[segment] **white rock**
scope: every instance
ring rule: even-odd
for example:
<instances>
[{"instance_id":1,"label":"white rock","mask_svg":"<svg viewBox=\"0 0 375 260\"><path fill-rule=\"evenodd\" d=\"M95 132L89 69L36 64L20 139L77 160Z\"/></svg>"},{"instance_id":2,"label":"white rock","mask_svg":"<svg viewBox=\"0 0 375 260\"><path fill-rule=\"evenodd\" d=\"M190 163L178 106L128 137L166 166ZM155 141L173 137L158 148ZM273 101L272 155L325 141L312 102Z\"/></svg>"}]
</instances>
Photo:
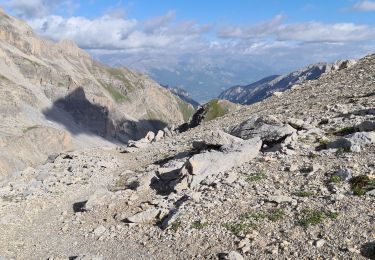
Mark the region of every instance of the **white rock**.
<instances>
[{"instance_id":1,"label":"white rock","mask_svg":"<svg viewBox=\"0 0 375 260\"><path fill-rule=\"evenodd\" d=\"M144 224L149 223L154 221L160 212L161 211L155 208L150 208L146 210L138 213L132 216L127 218L127 220L133 223Z\"/></svg>"},{"instance_id":2,"label":"white rock","mask_svg":"<svg viewBox=\"0 0 375 260\"><path fill-rule=\"evenodd\" d=\"M102 225L99 226L93 231L94 235L99 237L100 236L106 231L106 228Z\"/></svg>"},{"instance_id":3,"label":"white rock","mask_svg":"<svg viewBox=\"0 0 375 260\"><path fill-rule=\"evenodd\" d=\"M324 239L320 239L314 242L314 243L317 248L320 248L324 246L322 245L324 245L326 241Z\"/></svg>"},{"instance_id":4,"label":"white rock","mask_svg":"<svg viewBox=\"0 0 375 260\"><path fill-rule=\"evenodd\" d=\"M160 130L159 130L156 135L154 139L155 142L159 142L160 140L164 138L164 131Z\"/></svg>"}]
</instances>

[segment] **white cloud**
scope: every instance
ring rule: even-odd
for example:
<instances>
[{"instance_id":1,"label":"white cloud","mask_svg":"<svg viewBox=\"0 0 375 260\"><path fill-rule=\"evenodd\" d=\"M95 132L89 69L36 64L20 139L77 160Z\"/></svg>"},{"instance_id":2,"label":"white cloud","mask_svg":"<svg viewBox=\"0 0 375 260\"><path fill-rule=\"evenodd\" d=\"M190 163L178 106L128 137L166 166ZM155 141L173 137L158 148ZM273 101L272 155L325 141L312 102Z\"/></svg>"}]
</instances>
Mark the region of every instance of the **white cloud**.
<instances>
[{"instance_id":1,"label":"white cloud","mask_svg":"<svg viewBox=\"0 0 375 260\"><path fill-rule=\"evenodd\" d=\"M308 23L304 23L284 25L280 26L277 30L276 36L278 40L289 41L316 42L343 42L362 41L371 40L375 38L375 27L371 27L366 25L359 25L351 23L346 23L326 24L315 22L310 22Z\"/></svg>"},{"instance_id":2,"label":"white cloud","mask_svg":"<svg viewBox=\"0 0 375 260\"><path fill-rule=\"evenodd\" d=\"M365 0L361 1L359 1L354 4L351 9L355 11L361 11L366 12L371 11L375 11L375 1Z\"/></svg>"},{"instance_id":3,"label":"white cloud","mask_svg":"<svg viewBox=\"0 0 375 260\"><path fill-rule=\"evenodd\" d=\"M223 27L219 32L219 36L225 39L260 39L271 38L275 40L282 41L320 42L324 43L329 42L346 42L372 40L375 38L375 27L351 23L340 23L328 24L316 22L310 22L287 24L282 23L285 16L279 15L268 21L257 25L245 26Z\"/></svg>"},{"instance_id":4,"label":"white cloud","mask_svg":"<svg viewBox=\"0 0 375 260\"><path fill-rule=\"evenodd\" d=\"M65 18L61 16L50 15L43 18L30 19L29 24L41 35L56 41L63 39L69 39L73 40L81 47L87 49L129 50L141 50L148 49L151 51L160 51L162 47L166 51L173 49L179 50L187 48L191 49L195 46L201 45L204 41L202 36L208 29L208 25L198 25L197 23L188 21L179 23L174 22L175 12L170 10L166 15L145 21L140 21L133 19L129 19L118 16L105 15L94 19L89 19L82 17L75 17Z\"/></svg>"},{"instance_id":5,"label":"white cloud","mask_svg":"<svg viewBox=\"0 0 375 260\"><path fill-rule=\"evenodd\" d=\"M0 0L0 4L4 7L11 10L17 16L26 19L38 17L44 17L49 14L57 10L64 10L68 13L72 13L75 8L79 5L72 0Z\"/></svg>"},{"instance_id":6,"label":"white cloud","mask_svg":"<svg viewBox=\"0 0 375 260\"><path fill-rule=\"evenodd\" d=\"M281 25L285 17L281 14L274 17L274 18L270 20L256 25L252 25L243 27L235 26L228 26L222 27L219 31L219 36L223 38L256 38L269 35L269 34L273 33L278 26Z\"/></svg>"}]
</instances>

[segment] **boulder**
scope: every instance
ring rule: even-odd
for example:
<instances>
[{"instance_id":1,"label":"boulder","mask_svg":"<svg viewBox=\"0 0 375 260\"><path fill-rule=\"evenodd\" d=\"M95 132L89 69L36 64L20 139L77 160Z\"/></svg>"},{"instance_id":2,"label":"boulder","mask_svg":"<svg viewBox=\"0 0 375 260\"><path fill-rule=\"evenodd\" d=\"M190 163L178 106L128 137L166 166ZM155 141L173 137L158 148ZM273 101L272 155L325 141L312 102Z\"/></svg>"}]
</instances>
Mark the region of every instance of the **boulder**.
<instances>
[{"instance_id":1,"label":"boulder","mask_svg":"<svg viewBox=\"0 0 375 260\"><path fill-rule=\"evenodd\" d=\"M290 126L291 125L284 124L276 118L272 116L261 116L263 117L256 116L252 116L247 120L238 125L233 128L230 134L235 136L247 140L256 137L260 137L262 141L268 143L272 143L277 142L281 139L293 134L297 130Z\"/></svg>"},{"instance_id":2,"label":"boulder","mask_svg":"<svg viewBox=\"0 0 375 260\"><path fill-rule=\"evenodd\" d=\"M342 138L340 138L332 142L327 145L328 148L339 149L348 149L353 152L357 152L361 151L362 146L366 145L373 144L375 143L375 132L356 132L358 133L351 134L346 136Z\"/></svg>"},{"instance_id":3,"label":"boulder","mask_svg":"<svg viewBox=\"0 0 375 260\"><path fill-rule=\"evenodd\" d=\"M244 140L242 139L234 136L224 132L225 131L218 130L216 131L212 131L205 134L202 138L202 140L194 141L193 143L193 147L201 150L205 149L209 147L217 147L219 148L224 145L230 145L236 143L242 142Z\"/></svg>"},{"instance_id":4,"label":"boulder","mask_svg":"<svg viewBox=\"0 0 375 260\"><path fill-rule=\"evenodd\" d=\"M154 139L155 142L157 142L164 138L165 133L163 132L165 131L159 130L156 135Z\"/></svg>"},{"instance_id":5,"label":"boulder","mask_svg":"<svg viewBox=\"0 0 375 260\"><path fill-rule=\"evenodd\" d=\"M132 216L127 218L127 222L128 221L132 223L143 224L149 223L154 221L159 214L160 212L160 210L153 207L138 213Z\"/></svg>"},{"instance_id":6,"label":"boulder","mask_svg":"<svg viewBox=\"0 0 375 260\"><path fill-rule=\"evenodd\" d=\"M228 145L223 145L218 152L216 150L195 155L190 158L181 169L177 180L171 183L172 188L177 192L190 188L193 189L197 187L203 180L224 172L236 166L238 166L256 157L260 151L262 143L260 138L256 137L239 143L235 143Z\"/></svg>"},{"instance_id":7,"label":"boulder","mask_svg":"<svg viewBox=\"0 0 375 260\"><path fill-rule=\"evenodd\" d=\"M147 147L150 143L149 139L143 138L137 141L129 140L128 143L128 147L143 148Z\"/></svg>"},{"instance_id":8,"label":"boulder","mask_svg":"<svg viewBox=\"0 0 375 260\"><path fill-rule=\"evenodd\" d=\"M155 138L155 133L151 131L150 131L146 134L145 139L148 140L150 142L152 142Z\"/></svg>"},{"instance_id":9,"label":"boulder","mask_svg":"<svg viewBox=\"0 0 375 260\"><path fill-rule=\"evenodd\" d=\"M359 131L364 132L375 131L375 120L367 120L369 121L365 121L358 125L357 127Z\"/></svg>"}]
</instances>

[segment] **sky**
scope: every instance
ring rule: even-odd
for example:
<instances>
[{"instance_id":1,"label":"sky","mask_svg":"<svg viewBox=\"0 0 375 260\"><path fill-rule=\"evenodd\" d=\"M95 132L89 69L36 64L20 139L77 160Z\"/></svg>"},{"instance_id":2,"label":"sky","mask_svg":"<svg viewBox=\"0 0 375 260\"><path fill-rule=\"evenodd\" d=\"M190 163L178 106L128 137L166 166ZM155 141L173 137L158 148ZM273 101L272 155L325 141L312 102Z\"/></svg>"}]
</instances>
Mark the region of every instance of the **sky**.
<instances>
[{"instance_id":1,"label":"sky","mask_svg":"<svg viewBox=\"0 0 375 260\"><path fill-rule=\"evenodd\" d=\"M285 73L306 65L323 61L331 62L338 59L351 58L358 58L375 51L375 0L227 0L131 0L83 0L79 1L67 0L0 0L0 6L12 15L26 20L37 33L54 41L70 39L102 61L111 65L124 65L148 73L161 83L177 85L193 92L193 96L198 96L205 91L204 98L218 94L219 90L237 84L244 84L268 75Z\"/></svg>"}]
</instances>

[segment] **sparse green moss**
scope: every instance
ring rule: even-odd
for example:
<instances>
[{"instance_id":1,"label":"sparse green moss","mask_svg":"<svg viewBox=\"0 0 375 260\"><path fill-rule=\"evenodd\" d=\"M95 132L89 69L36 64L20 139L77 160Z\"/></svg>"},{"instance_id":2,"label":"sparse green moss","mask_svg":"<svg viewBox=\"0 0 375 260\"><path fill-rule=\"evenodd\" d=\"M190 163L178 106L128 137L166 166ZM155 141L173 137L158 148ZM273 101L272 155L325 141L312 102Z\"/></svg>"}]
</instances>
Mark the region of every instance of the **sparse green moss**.
<instances>
[{"instance_id":1,"label":"sparse green moss","mask_svg":"<svg viewBox=\"0 0 375 260\"><path fill-rule=\"evenodd\" d=\"M302 226L306 228L313 225L317 225L323 222L326 218L331 218L329 219L333 220L337 219L338 215L338 213L337 212L333 212L327 211L327 212L319 210L304 210L302 213L302 215L298 223Z\"/></svg>"},{"instance_id":2,"label":"sparse green moss","mask_svg":"<svg viewBox=\"0 0 375 260\"><path fill-rule=\"evenodd\" d=\"M244 219L252 221L258 221L262 220L267 219L274 222L281 220L284 217L285 213L283 209L273 209L267 212L248 212L241 215L241 218Z\"/></svg>"},{"instance_id":3,"label":"sparse green moss","mask_svg":"<svg viewBox=\"0 0 375 260\"><path fill-rule=\"evenodd\" d=\"M135 88L131 83L125 76L121 69L115 68L108 68L107 70L110 75L114 78L122 82L125 87L130 91L134 90Z\"/></svg>"},{"instance_id":4,"label":"sparse green moss","mask_svg":"<svg viewBox=\"0 0 375 260\"><path fill-rule=\"evenodd\" d=\"M199 219L198 221L194 221L191 226L192 228L197 229L202 229L208 226L210 224L207 222L201 222Z\"/></svg>"},{"instance_id":5,"label":"sparse green moss","mask_svg":"<svg viewBox=\"0 0 375 260\"><path fill-rule=\"evenodd\" d=\"M246 181L250 182L254 182L262 180L267 178L267 176L265 172L263 171L262 171L249 175L246 179Z\"/></svg>"},{"instance_id":6,"label":"sparse green moss","mask_svg":"<svg viewBox=\"0 0 375 260\"><path fill-rule=\"evenodd\" d=\"M302 191L298 191L292 194L299 197L310 197L314 195L315 195L315 193L310 191L306 191L300 190Z\"/></svg>"},{"instance_id":7,"label":"sparse green moss","mask_svg":"<svg viewBox=\"0 0 375 260\"><path fill-rule=\"evenodd\" d=\"M242 213L241 218L246 219L258 221L264 219L268 217L268 215L266 213L262 212L255 212L257 213L252 212L248 212L243 214Z\"/></svg>"},{"instance_id":8,"label":"sparse green moss","mask_svg":"<svg viewBox=\"0 0 375 260\"><path fill-rule=\"evenodd\" d=\"M213 99L215 100L211 100L207 105L208 105L208 110L205 118L204 121L210 121L214 119L222 116L226 114L227 112L227 110L221 106L218 99Z\"/></svg>"},{"instance_id":9,"label":"sparse green moss","mask_svg":"<svg viewBox=\"0 0 375 260\"><path fill-rule=\"evenodd\" d=\"M339 176L335 175L332 175L329 180L330 183L340 183L342 180Z\"/></svg>"},{"instance_id":10,"label":"sparse green moss","mask_svg":"<svg viewBox=\"0 0 375 260\"><path fill-rule=\"evenodd\" d=\"M128 97L123 94L118 90L110 84L108 84L99 80L99 83L105 88L115 101L115 102L120 103L126 100L128 100Z\"/></svg>"},{"instance_id":11,"label":"sparse green moss","mask_svg":"<svg viewBox=\"0 0 375 260\"><path fill-rule=\"evenodd\" d=\"M354 127L345 127L341 129L336 131L333 133L334 135L343 136L355 133L356 131L357 133L357 129Z\"/></svg>"},{"instance_id":12,"label":"sparse green moss","mask_svg":"<svg viewBox=\"0 0 375 260\"><path fill-rule=\"evenodd\" d=\"M170 225L170 230L171 230L175 232L177 232L182 226L181 220L178 218Z\"/></svg>"},{"instance_id":13,"label":"sparse green moss","mask_svg":"<svg viewBox=\"0 0 375 260\"><path fill-rule=\"evenodd\" d=\"M255 228L256 228L256 225L252 223L234 222L227 222L229 223L224 223L223 226L225 228L232 233L237 236L244 235L248 233Z\"/></svg>"},{"instance_id":14,"label":"sparse green moss","mask_svg":"<svg viewBox=\"0 0 375 260\"><path fill-rule=\"evenodd\" d=\"M368 191L375 189L375 179L371 179L366 175L361 175L359 176L354 177L350 180L351 188L352 190L355 195L359 196L363 195Z\"/></svg>"},{"instance_id":15,"label":"sparse green moss","mask_svg":"<svg viewBox=\"0 0 375 260\"><path fill-rule=\"evenodd\" d=\"M189 120L195 112L195 110L192 106L185 102L179 99L177 99L178 105L181 112L183 116L184 121L186 122L190 121Z\"/></svg>"},{"instance_id":16,"label":"sparse green moss","mask_svg":"<svg viewBox=\"0 0 375 260\"><path fill-rule=\"evenodd\" d=\"M276 210L271 210L268 215L268 219L274 222L276 222L284 218L285 214L284 210L282 209L274 209Z\"/></svg>"}]
</instances>

